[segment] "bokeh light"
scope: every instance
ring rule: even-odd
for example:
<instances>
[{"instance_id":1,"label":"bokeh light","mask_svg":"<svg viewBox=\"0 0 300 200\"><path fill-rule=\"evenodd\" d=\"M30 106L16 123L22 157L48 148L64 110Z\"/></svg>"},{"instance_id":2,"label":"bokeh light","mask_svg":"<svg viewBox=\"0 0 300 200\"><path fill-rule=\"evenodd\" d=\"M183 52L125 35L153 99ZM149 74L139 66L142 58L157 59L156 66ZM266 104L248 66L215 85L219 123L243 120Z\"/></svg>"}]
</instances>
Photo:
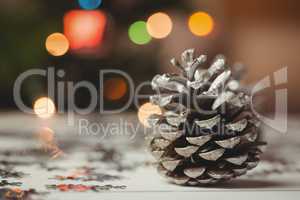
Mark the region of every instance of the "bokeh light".
<instances>
[{"instance_id":1,"label":"bokeh light","mask_svg":"<svg viewBox=\"0 0 300 200\"><path fill-rule=\"evenodd\" d=\"M37 135L39 142L41 145L45 150L49 148L48 147L53 145L55 139L55 135L53 130L47 127L42 127L44 128L41 128L37 134Z\"/></svg>"},{"instance_id":2,"label":"bokeh light","mask_svg":"<svg viewBox=\"0 0 300 200\"><path fill-rule=\"evenodd\" d=\"M44 127L40 129L37 134L37 138L42 149L46 152L50 154L52 160L53 159L57 158L63 155L64 153L58 146L56 139L55 132L51 129L47 127Z\"/></svg>"},{"instance_id":3,"label":"bokeh light","mask_svg":"<svg viewBox=\"0 0 300 200\"><path fill-rule=\"evenodd\" d=\"M212 17L207 13L203 12L196 12L198 13L194 13L189 19L189 28L192 33L198 36L205 36L209 34L213 31L214 25L214 21Z\"/></svg>"},{"instance_id":4,"label":"bokeh light","mask_svg":"<svg viewBox=\"0 0 300 200\"><path fill-rule=\"evenodd\" d=\"M143 104L139 109L138 112L138 118L141 124L142 124L146 127L150 127L150 126L147 121L147 120L151 115L156 114L161 115L162 113L162 111L159 106L153 104L148 102L148 103Z\"/></svg>"},{"instance_id":5,"label":"bokeh light","mask_svg":"<svg viewBox=\"0 0 300 200\"><path fill-rule=\"evenodd\" d=\"M172 22L171 18L166 14L161 12L159 12L150 16L147 21L147 29L149 34L154 38L161 39L166 37L171 33L173 25Z\"/></svg>"},{"instance_id":6,"label":"bokeh light","mask_svg":"<svg viewBox=\"0 0 300 200\"><path fill-rule=\"evenodd\" d=\"M47 97L42 97L38 99L34 102L34 104L33 108L36 115L41 118L49 118L55 114L56 108L55 110L55 105L51 99Z\"/></svg>"},{"instance_id":7,"label":"bokeh light","mask_svg":"<svg viewBox=\"0 0 300 200\"><path fill-rule=\"evenodd\" d=\"M63 34L59 33L54 33L50 35L49 35L46 40L46 48L49 53L54 56L60 56L65 55L69 48L69 42L67 38Z\"/></svg>"},{"instance_id":8,"label":"bokeh light","mask_svg":"<svg viewBox=\"0 0 300 200\"><path fill-rule=\"evenodd\" d=\"M102 1L103 0L78 0L79 2L80 7L84 9L88 9L89 10L98 8L101 5Z\"/></svg>"},{"instance_id":9,"label":"bokeh light","mask_svg":"<svg viewBox=\"0 0 300 200\"><path fill-rule=\"evenodd\" d=\"M126 81L122 78L113 78L106 80L104 83L104 97L109 100L117 100L122 98L126 94L128 87Z\"/></svg>"},{"instance_id":10,"label":"bokeh light","mask_svg":"<svg viewBox=\"0 0 300 200\"><path fill-rule=\"evenodd\" d=\"M96 10L91 11L85 10L74 10L65 14L64 19L64 33L70 42L70 46L72 50L77 50L83 48L95 48L100 46L103 39L104 34L107 21L106 15L102 11Z\"/></svg>"},{"instance_id":11,"label":"bokeh light","mask_svg":"<svg viewBox=\"0 0 300 200\"><path fill-rule=\"evenodd\" d=\"M142 21L138 21L134 23L129 27L129 31L128 32L130 40L134 43L139 45L143 45L149 43L151 41L151 37L147 31L146 22Z\"/></svg>"}]
</instances>

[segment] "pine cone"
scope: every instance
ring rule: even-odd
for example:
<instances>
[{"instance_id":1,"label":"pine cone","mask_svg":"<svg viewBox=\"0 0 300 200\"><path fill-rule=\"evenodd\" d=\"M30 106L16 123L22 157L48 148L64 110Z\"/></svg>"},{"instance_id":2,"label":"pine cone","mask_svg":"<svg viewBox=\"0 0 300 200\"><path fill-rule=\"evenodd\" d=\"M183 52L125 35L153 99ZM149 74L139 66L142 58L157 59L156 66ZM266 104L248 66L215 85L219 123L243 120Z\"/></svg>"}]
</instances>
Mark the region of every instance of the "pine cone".
<instances>
[{"instance_id":1,"label":"pine cone","mask_svg":"<svg viewBox=\"0 0 300 200\"><path fill-rule=\"evenodd\" d=\"M252 169L257 166L259 160L259 156L262 152L260 148L266 144L259 141L259 122L251 110L250 103L250 97L240 89L239 79L241 74L241 70L233 69L228 69L225 65L225 58L219 55L208 69L202 69L198 67L206 62L206 56L202 55L194 60L194 49L188 49L182 55L182 62L180 63L172 58L171 63L182 71L181 75L173 74L156 75L152 82L152 87L158 93L150 97L151 103L159 106L162 111L161 115L155 114L151 115L147 121L154 129L154 134L147 138L150 149L153 155L158 161L158 172L169 179L171 182L182 185L206 185L228 180L246 174L248 170Z\"/></svg>"}]
</instances>

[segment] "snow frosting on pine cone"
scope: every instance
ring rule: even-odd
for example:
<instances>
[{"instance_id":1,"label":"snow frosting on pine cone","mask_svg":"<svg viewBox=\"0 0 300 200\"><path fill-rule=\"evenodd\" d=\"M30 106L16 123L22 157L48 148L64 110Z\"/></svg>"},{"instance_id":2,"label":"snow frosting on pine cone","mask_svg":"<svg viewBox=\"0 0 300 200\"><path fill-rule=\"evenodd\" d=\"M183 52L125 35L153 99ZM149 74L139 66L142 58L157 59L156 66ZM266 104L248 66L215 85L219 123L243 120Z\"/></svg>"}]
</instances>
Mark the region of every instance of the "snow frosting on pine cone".
<instances>
[{"instance_id":1,"label":"snow frosting on pine cone","mask_svg":"<svg viewBox=\"0 0 300 200\"><path fill-rule=\"evenodd\" d=\"M252 111L250 105L251 101L249 96L240 88L239 80L241 76L241 69L226 67L225 58L222 56L218 56L208 69L201 66L206 62L207 58L204 54L194 59L194 49L188 49L182 54L181 63L172 58L171 63L181 70L181 74L165 74L155 76L152 81L152 87L157 93L150 98L151 103L159 106L163 112L159 115L155 114L150 116L147 121L153 127L154 133L146 138L152 154L158 162L157 171L174 183L185 185L200 185L211 184L232 179L247 173L247 171L256 167L259 161L259 156L262 152L260 148L266 144L260 141L259 132L259 122Z\"/></svg>"}]
</instances>

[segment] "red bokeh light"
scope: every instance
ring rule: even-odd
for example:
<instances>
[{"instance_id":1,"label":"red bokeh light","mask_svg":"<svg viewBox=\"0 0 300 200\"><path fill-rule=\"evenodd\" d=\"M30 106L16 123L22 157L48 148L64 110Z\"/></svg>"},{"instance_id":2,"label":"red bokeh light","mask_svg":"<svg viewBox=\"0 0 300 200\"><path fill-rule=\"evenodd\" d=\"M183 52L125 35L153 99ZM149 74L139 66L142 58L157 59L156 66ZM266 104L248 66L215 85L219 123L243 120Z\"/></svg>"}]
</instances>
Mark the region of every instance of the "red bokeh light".
<instances>
[{"instance_id":1,"label":"red bokeh light","mask_svg":"<svg viewBox=\"0 0 300 200\"><path fill-rule=\"evenodd\" d=\"M64 19L64 35L68 38L71 50L76 50L84 48L92 48L99 47L103 39L103 37L107 20L106 15L102 11L96 10L91 11L85 10L72 10L65 14Z\"/></svg>"}]
</instances>

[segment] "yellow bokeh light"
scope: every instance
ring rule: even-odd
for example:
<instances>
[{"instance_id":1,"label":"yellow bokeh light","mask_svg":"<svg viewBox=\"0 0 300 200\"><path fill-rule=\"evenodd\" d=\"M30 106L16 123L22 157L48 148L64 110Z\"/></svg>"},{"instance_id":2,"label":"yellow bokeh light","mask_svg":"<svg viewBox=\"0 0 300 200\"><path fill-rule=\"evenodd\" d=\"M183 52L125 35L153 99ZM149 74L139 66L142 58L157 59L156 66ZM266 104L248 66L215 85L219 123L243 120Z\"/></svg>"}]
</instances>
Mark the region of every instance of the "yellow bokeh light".
<instances>
[{"instance_id":1,"label":"yellow bokeh light","mask_svg":"<svg viewBox=\"0 0 300 200\"><path fill-rule=\"evenodd\" d=\"M166 37L171 33L173 25L172 22L171 18L166 14L161 12L159 12L150 16L147 21L147 30L150 35L154 38L161 39Z\"/></svg>"},{"instance_id":2,"label":"yellow bokeh light","mask_svg":"<svg viewBox=\"0 0 300 200\"><path fill-rule=\"evenodd\" d=\"M191 17L190 15L188 26L189 24L189 28L192 33L198 36L205 36L209 34L213 31L214 25L214 21L212 17L207 13L203 12L196 12L198 13L194 13Z\"/></svg>"},{"instance_id":3,"label":"yellow bokeh light","mask_svg":"<svg viewBox=\"0 0 300 200\"><path fill-rule=\"evenodd\" d=\"M147 121L147 120L151 115L156 114L161 115L162 113L162 111L159 106L153 104L148 102L148 103L143 104L139 109L138 112L138 118L141 124L142 124L146 127L150 127L150 126Z\"/></svg>"},{"instance_id":4,"label":"yellow bokeh light","mask_svg":"<svg viewBox=\"0 0 300 200\"><path fill-rule=\"evenodd\" d=\"M113 78L106 80L104 83L104 97L109 100L117 100L122 98L126 94L128 87L126 81L122 78Z\"/></svg>"},{"instance_id":5,"label":"yellow bokeh light","mask_svg":"<svg viewBox=\"0 0 300 200\"><path fill-rule=\"evenodd\" d=\"M66 54L69 49L69 42L67 38L63 34L59 33L52 33L46 40L46 48L49 53L54 56L61 56L65 54Z\"/></svg>"},{"instance_id":6,"label":"yellow bokeh light","mask_svg":"<svg viewBox=\"0 0 300 200\"><path fill-rule=\"evenodd\" d=\"M55 114L55 105L51 99L47 97L42 97L35 101L33 108L36 115L41 118L49 118Z\"/></svg>"}]
</instances>

